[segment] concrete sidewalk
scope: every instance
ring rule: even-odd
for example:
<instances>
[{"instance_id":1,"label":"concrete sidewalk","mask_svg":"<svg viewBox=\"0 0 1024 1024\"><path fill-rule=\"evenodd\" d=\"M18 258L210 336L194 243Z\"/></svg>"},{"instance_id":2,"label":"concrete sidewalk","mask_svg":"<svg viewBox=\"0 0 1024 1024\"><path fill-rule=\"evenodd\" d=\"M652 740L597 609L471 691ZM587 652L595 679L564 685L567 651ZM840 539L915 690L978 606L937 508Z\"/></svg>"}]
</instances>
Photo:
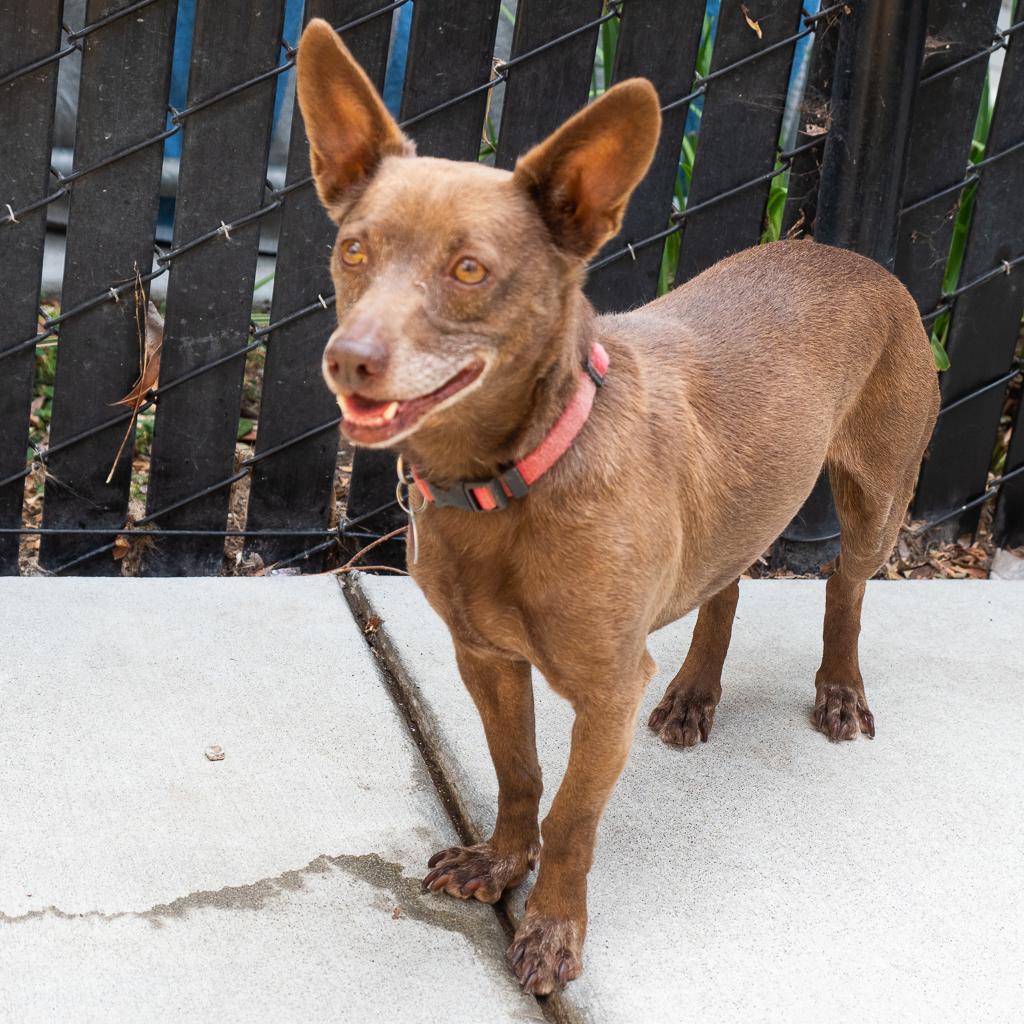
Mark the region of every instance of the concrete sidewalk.
<instances>
[{"instance_id":1,"label":"concrete sidewalk","mask_svg":"<svg viewBox=\"0 0 1024 1024\"><path fill-rule=\"evenodd\" d=\"M584 975L566 990L565 999L581 1018L596 1022L674 1021L691 1016L705 1024L919 1022L923 1024L1018 1024L1024 1017L1024 894L1024 754L1020 726L1024 705L1024 586L1005 582L871 582L865 602L861 663L878 728L877 739L833 745L810 727L825 585L817 581L753 581L743 585L720 706L708 744L684 751L665 747L646 727L646 718L685 656L694 616L654 634L649 647L660 668L643 703L631 758L605 814L589 886L590 912ZM411 581L364 577L357 582L367 607L382 619L380 632L466 816L482 836L491 829L498 791L477 713L458 679L448 639ZM544 812L565 769L572 718L570 709L540 680L536 683L538 746L545 779Z\"/></svg>"},{"instance_id":2,"label":"concrete sidewalk","mask_svg":"<svg viewBox=\"0 0 1024 1024\"><path fill-rule=\"evenodd\" d=\"M427 772L334 579L93 580L0 579L0 701L4 734L0 770L0 1020L13 1023L142 1022L542 1021L537 1001L522 995L504 966L505 936L492 908L423 896L418 885L431 852L458 841ZM223 747L225 760L210 762L203 753L212 743Z\"/></svg>"},{"instance_id":3,"label":"concrete sidewalk","mask_svg":"<svg viewBox=\"0 0 1024 1024\"><path fill-rule=\"evenodd\" d=\"M532 1020L758 1022L1019 1022L1022 1018L1024 795L1022 753L1024 586L994 582L872 584L866 603L862 659L878 739L832 746L808 727L824 588L815 581L758 582L744 585L721 706L709 744L692 751L668 750L640 725L629 766L608 809L591 878L591 920L583 977L546 1006L519 993L503 961L507 935L492 908L419 893L426 858L457 837L414 740L335 580L326 577L206 580L0 579L0 700L4 729L0 774L0 1021L509 1021ZM483 835L493 820L496 786L476 712L457 678L446 632L409 580L365 576L351 585L359 603L382 619L377 636L428 749L473 828ZM537 687L539 741L549 802L566 761L571 713L541 682ZM660 672L646 696L644 718L685 653L689 619L651 637ZM225 748L222 762L203 756L212 743Z\"/></svg>"}]
</instances>

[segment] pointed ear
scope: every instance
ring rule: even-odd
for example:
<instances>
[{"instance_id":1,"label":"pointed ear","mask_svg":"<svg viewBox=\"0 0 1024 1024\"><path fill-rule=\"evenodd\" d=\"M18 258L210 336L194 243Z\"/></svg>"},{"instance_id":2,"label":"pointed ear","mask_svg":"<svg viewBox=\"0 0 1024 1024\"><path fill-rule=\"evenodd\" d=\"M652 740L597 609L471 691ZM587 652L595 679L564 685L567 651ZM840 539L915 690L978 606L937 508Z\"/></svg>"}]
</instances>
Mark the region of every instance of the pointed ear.
<instances>
[{"instance_id":1,"label":"pointed ear","mask_svg":"<svg viewBox=\"0 0 1024 1024\"><path fill-rule=\"evenodd\" d=\"M353 190L367 180L386 155L413 155L414 149L386 109L371 81L327 22L317 18L310 20L301 38L297 58L297 96L310 144L311 169L321 201L336 220L344 211L336 208L347 206Z\"/></svg>"},{"instance_id":2,"label":"pointed ear","mask_svg":"<svg viewBox=\"0 0 1024 1024\"><path fill-rule=\"evenodd\" d=\"M659 102L655 89L646 79L630 79L618 84L567 121L556 132L518 160L513 177L531 194L557 245L582 259L590 258L619 228L631 193L647 171L658 141L661 121Z\"/></svg>"}]
</instances>

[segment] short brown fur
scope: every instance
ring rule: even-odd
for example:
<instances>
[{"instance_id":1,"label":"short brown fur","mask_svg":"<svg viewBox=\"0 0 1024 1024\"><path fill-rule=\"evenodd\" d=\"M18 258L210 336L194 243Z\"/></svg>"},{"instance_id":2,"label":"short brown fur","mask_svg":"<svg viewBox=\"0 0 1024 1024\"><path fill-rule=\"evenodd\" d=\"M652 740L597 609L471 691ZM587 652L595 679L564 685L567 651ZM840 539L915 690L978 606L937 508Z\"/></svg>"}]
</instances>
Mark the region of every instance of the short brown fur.
<instances>
[{"instance_id":1,"label":"short brown fur","mask_svg":"<svg viewBox=\"0 0 1024 1024\"><path fill-rule=\"evenodd\" d=\"M333 264L340 322L325 351L325 377L340 399L355 393L376 401L411 399L432 392L473 359L485 367L473 384L387 441L439 486L492 476L538 444L578 387L580 365L595 339L610 353L610 371L587 423L571 448L522 500L489 514L429 506L417 516L420 555L410 571L451 631L461 675L481 714L499 782L498 817L488 842L435 854L424 882L432 890L491 902L525 878L539 856L539 873L508 956L526 991L546 994L579 974L587 918L586 887L599 818L627 758L641 697L656 668L645 643L651 631L700 607L691 649L648 723L666 743L687 747L709 738L742 573L777 537L807 497L823 465L829 468L842 528L842 559L827 586L823 659L817 675L813 724L833 741L875 732L858 663L857 644L865 582L886 558L905 514L939 402L931 353L914 302L894 276L859 255L807 242L780 242L738 253L640 310L598 318L581 292L586 260L618 229L628 197L649 164L660 126L657 98L650 84L637 79L614 87L519 161L515 172L411 156L412 150L329 25L312 21L299 46L298 85L319 191L340 229ZM531 665L576 710L568 768L542 827L537 822L542 783L535 747ZM488 269L485 281L468 287L452 277L452 264L469 255ZM367 259L355 268L343 264L338 251L356 241Z\"/></svg>"}]
</instances>

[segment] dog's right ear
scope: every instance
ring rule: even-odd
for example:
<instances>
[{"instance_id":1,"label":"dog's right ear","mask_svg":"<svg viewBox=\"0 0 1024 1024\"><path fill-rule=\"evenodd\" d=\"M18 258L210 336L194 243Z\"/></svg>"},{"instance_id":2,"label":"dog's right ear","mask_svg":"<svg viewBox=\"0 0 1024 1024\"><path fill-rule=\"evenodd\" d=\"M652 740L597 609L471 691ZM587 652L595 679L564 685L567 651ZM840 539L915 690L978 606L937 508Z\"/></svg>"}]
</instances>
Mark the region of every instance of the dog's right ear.
<instances>
[{"instance_id":1,"label":"dog's right ear","mask_svg":"<svg viewBox=\"0 0 1024 1024\"><path fill-rule=\"evenodd\" d=\"M297 96L310 144L311 167L320 199L333 218L340 219L353 191L368 179L386 155L414 155L414 148L388 112L370 80L328 23L321 18L310 20L301 38L297 58Z\"/></svg>"}]
</instances>

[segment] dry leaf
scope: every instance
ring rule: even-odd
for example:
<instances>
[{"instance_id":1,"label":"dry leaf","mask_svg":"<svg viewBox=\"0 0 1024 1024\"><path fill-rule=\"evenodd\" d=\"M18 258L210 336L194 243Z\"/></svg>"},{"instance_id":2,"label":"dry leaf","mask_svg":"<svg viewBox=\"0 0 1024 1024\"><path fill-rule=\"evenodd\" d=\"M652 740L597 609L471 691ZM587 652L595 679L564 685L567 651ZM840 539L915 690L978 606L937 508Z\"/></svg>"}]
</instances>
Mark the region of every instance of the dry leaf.
<instances>
[{"instance_id":1,"label":"dry leaf","mask_svg":"<svg viewBox=\"0 0 1024 1024\"><path fill-rule=\"evenodd\" d=\"M115 560L121 560L130 552L130 543L128 539L125 535L118 535L114 542L112 554Z\"/></svg>"},{"instance_id":2,"label":"dry leaf","mask_svg":"<svg viewBox=\"0 0 1024 1024\"><path fill-rule=\"evenodd\" d=\"M987 569L977 566L964 566L963 571L969 578L978 579L988 579L990 574Z\"/></svg>"},{"instance_id":3,"label":"dry leaf","mask_svg":"<svg viewBox=\"0 0 1024 1024\"><path fill-rule=\"evenodd\" d=\"M753 18L745 4L741 4L741 10L747 24L757 36L759 40L763 39L763 33L758 21Z\"/></svg>"},{"instance_id":4,"label":"dry leaf","mask_svg":"<svg viewBox=\"0 0 1024 1024\"><path fill-rule=\"evenodd\" d=\"M812 123L808 123L803 126L803 134L814 137L819 136L827 133L828 129L822 125Z\"/></svg>"},{"instance_id":5,"label":"dry leaf","mask_svg":"<svg viewBox=\"0 0 1024 1024\"><path fill-rule=\"evenodd\" d=\"M124 397L113 404L127 406L137 410L145 400L147 393L158 385L160 370L160 355L163 341L164 323L154 304L150 301L147 305L145 320L145 342L141 354L140 376L134 386Z\"/></svg>"},{"instance_id":6,"label":"dry leaf","mask_svg":"<svg viewBox=\"0 0 1024 1024\"><path fill-rule=\"evenodd\" d=\"M132 413L123 438L115 456L105 482L110 484L127 443L133 432L139 411L150 389L158 384L160 368L160 351L163 343L164 323L153 302L147 304L141 277L136 266L135 276L136 280L133 292L136 324L140 356L140 373L137 382L125 397L112 404L117 405L126 405L131 408Z\"/></svg>"}]
</instances>

